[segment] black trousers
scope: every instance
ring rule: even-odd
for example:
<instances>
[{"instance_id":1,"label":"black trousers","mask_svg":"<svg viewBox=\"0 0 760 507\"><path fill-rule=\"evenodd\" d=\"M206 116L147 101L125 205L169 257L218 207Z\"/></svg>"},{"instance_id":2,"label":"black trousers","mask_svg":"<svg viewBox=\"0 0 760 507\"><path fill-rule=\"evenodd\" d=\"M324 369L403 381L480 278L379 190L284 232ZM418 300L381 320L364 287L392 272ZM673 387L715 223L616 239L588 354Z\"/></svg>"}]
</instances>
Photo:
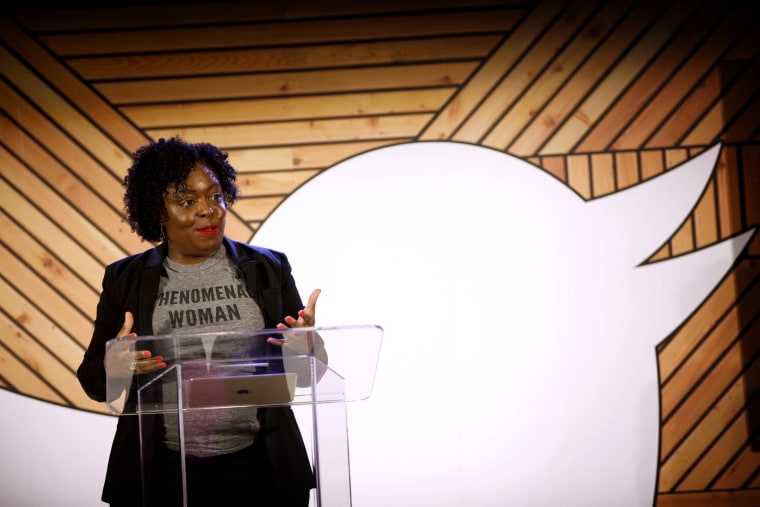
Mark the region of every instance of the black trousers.
<instances>
[{"instance_id":1,"label":"black trousers","mask_svg":"<svg viewBox=\"0 0 760 507\"><path fill-rule=\"evenodd\" d=\"M257 440L249 448L230 454L205 458L187 456L187 498L189 507L309 507L310 490L300 491L278 491L265 443ZM153 465L153 472L146 482L145 507L182 507L182 479L179 453L164 449L157 452ZM111 503L112 507L119 505Z\"/></svg>"}]
</instances>

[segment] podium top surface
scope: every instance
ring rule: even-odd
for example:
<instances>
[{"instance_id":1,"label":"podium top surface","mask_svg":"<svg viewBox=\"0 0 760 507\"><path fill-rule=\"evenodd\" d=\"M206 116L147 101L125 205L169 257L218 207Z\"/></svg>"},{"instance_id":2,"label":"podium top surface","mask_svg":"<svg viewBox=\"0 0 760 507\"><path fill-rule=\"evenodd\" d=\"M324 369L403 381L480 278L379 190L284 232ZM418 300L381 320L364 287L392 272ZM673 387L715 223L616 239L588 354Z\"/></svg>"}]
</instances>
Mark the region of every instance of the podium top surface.
<instances>
[{"instance_id":1,"label":"podium top surface","mask_svg":"<svg viewBox=\"0 0 760 507\"><path fill-rule=\"evenodd\" d=\"M249 397L253 400L275 400L270 403L294 404L365 400L371 394L384 330L378 325L359 325L284 329L262 329L224 333L207 333L184 335L158 335L117 338L107 342L105 359L108 409L114 415L149 411L172 412L197 408L188 404L187 395L190 383L220 387L235 382L199 380L226 377L240 379L246 377L269 376L265 378L248 380L248 385L277 387L279 376L293 384L293 395L289 401L270 396ZM144 368L146 362L137 360L148 355L152 358L160 356L165 368ZM215 406L212 402L206 409Z\"/></svg>"}]
</instances>

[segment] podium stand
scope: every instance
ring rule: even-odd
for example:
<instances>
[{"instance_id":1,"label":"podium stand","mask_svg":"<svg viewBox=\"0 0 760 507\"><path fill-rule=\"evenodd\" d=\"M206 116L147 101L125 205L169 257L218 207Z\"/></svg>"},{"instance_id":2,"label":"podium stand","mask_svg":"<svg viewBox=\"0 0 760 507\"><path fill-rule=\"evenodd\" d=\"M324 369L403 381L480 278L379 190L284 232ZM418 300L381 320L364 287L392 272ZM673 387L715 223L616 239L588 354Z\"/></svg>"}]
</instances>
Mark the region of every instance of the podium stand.
<instances>
[{"instance_id":1,"label":"podium stand","mask_svg":"<svg viewBox=\"0 0 760 507\"><path fill-rule=\"evenodd\" d=\"M177 491L169 492L173 498L181 498L184 506L188 505L187 465L192 455L203 454L206 441L210 448L221 435L215 429L226 420L255 422L257 411L273 407L283 407L294 412L316 480L316 485L311 494L310 507L334 507L351 506L351 496L346 402L365 400L371 394L383 333L379 325L254 330L245 332L127 337L111 340L106 344L107 404L111 414L139 417L144 507L152 506L148 492L158 485L152 483L154 454L157 448L169 449L168 455L173 457L169 465L181 479ZM135 373L135 355L137 351L149 351L153 357L162 356L168 367L152 373ZM269 337L285 341L281 347L267 344Z\"/></svg>"}]
</instances>

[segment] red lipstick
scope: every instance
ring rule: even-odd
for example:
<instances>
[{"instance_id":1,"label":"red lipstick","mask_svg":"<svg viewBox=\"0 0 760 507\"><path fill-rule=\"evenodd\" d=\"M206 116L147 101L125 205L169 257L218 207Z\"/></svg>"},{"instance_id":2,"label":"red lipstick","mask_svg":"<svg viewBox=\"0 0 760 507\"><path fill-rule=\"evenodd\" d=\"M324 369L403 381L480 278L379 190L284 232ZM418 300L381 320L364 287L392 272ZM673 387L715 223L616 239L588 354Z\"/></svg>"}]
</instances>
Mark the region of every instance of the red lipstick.
<instances>
[{"instance_id":1,"label":"red lipstick","mask_svg":"<svg viewBox=\"0 0 760 507\"><path fill-rule=\"evenodd\" d=\"M200 234L210 236L215 235L219 229L218 226L212 226L207 226L196 229L196 231Z\"/></svg>"}]
</instances>

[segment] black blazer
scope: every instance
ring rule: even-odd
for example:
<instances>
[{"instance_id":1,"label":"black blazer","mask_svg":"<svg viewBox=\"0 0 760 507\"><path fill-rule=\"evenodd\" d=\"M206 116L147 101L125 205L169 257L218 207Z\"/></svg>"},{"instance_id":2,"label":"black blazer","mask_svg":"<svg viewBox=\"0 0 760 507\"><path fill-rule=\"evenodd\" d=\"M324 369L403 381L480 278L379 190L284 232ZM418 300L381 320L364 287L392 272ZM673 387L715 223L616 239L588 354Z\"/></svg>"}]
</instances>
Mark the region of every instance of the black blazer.
<instances>
[{"instance_id":1,"label":"black blazer","mask_svg":"<svg viewBox=\"0 0 760 507\"><path fill-rule=\"evenodd\" d=\"M131 311L134 318L133 332L139 335L153 335L152 320L166 248L162 244L145 252L125 258L106 267L96 317L93 335L77 373L81 385L91 399L106 402L105 370L103 364L106 341L116 337L124 322L124 312ZM295 284L287 257L282 253L233 241L225 237L224 244L228 256L242 274L262 311L266 328L273 328L288 315L296 316L303 304ZM271 461L278 488L286 491L314 487L314 476L297 423L290 407L270 407L260 411L262 426L257 438L264 438ZM102 497L104 502L141 504L141 472L138 416L133 415L121 415L118 420L109 460Z\"/></svg>"}]
</instances>

